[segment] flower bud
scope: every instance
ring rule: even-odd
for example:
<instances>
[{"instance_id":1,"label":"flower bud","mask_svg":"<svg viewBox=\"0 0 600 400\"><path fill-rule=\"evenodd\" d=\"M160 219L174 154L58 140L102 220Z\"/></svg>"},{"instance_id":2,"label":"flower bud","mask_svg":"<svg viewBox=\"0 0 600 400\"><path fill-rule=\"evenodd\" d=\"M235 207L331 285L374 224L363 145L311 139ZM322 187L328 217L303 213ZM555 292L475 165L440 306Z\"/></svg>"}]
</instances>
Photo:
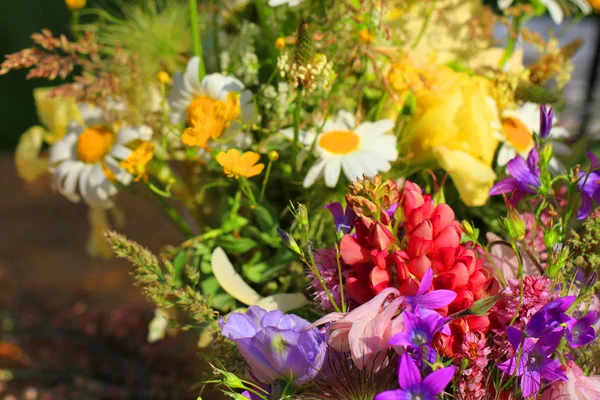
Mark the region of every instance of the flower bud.
<instances>
[{"instance_id":1,"label":"flower bud","mask_svg":"<svg viewBox=\"0 0 600 400\"><path fill-rule=\"evenodd\" d=\"M65 0L66 5L72 10L78 10L84 8L86 4L86 0Z\"/></svg>"},{"instance_id":2,"label":"flower bud","mask_svg":"<svg viewBox=\"0 0 600 400\"><path fill-rule=\"evenodd\" d=\"M161 71L156 76L158 81L162 84L168 84L171 82L171 78L169 74L165 71Z\"/></svg>"},{"instance_id":3,"label":"flower bud","mask_svg":"<svg viewBox=\"0 0 600 400\"><path fill-rule=\"evenodd\" d=\"M508 214L506 218L504 218L504 224L507 230L511 240L520 241L524 239L525 235L525 224L520 215L510 202L507 200L506 196L503 195L507 209Z\"/></svg>"},{"instance_id":4,"label":"flower bud","mask_svg":"<svg viewBox=\"0 0 600 400\"><path fill-rule=\"evenodd\" d=\"M308 232L309 228L309 226L308 213L305 205L299 203L298 206L298 210L296 215L296 219L300 228L302 232Z\"/></svg>"},{"instance_id":5,"label":"flower bud","mask_svg":"<svg viewBox=\"0 0 600 400\"><path fill-rule=\"evenodd\" d=\"M282 229L281 228L277 228L277 232L285 246L296 253L300 255L302 253L297 243L293 237L288 233Z\"/></svg>"},{"instance_id":6,"label":"flower bud","mask_svg":"<svg viewBox=\"0 0 600 400\"><path fill-rule=\"evenodd\" d=\"M270 159L272 161L277 161L279 158L279 153L277 151L273 150L268 153L269 160Z\"/></svg>"},{"instance_id":7,"label":"flower bud","mask_svg":"<svg viewBox=\"0 0 600 400\"><path fill-rule=\"evenodd\" d=\"M294 60L298 66L304 66L304 67L313 62L315 55L314 45L314 41L307 22L302 21L298 28L296 45L294 51Z\"/></svg>"},{"instance_id":8,"label":"flower bud","mask_svg":"<svg viewBox=\"0 0 600 400\"><path fill-rule=\"evenodd\" d=\"M275 43L275 47L280 50L284 48L286 44L285 38L281 37L280 37L276 39Z\"/></svg>"}]
</instances>

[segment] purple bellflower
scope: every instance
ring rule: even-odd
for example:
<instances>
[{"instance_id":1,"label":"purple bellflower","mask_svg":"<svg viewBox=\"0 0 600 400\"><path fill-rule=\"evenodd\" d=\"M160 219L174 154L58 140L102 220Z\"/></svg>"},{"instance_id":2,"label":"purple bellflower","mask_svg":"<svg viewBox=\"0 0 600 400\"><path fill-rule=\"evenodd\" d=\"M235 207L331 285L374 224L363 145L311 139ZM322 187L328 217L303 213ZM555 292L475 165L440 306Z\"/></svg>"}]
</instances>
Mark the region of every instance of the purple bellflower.
<instances>
[{"instance_id":1,"label":"purple bellflower","mask_svg":"<svg viewBox=\"0 0 600 400\"><path fill-rule=\"evenodd\" d=\"M541 105L540 110L540 123L539 136L544 139L548 138L553 125L554 117L554 111L552 107L548 110L545 105Z\"/></svg>"},{"instance_id":2,"label":"purple bellflower","mask_svg":"<svg viewBox=\"0 0 600 400\"><path fill-rule=\"evenodd\" d=\"M439 314L432 310L443 308L452 302L456 297L456 293L450 290L444 290L444 289L429 291L433 282L433 271L430 267L425 273L419 285L419 288L416 294L411 296L406 296L404 303L410 306L410 311L411 311L424 317L433 314Z\"/></svg>"},{"instance_id":3,"label":"purple bellflower","mask_svg":"<svg viewBox=\"0 0 600 400\"><path fill-rule=\"evenodd\" d=\"M442 392L452 379L455 373L455 367L450 366L435 371L423 378L414 360L406 352L401 357L398 369L398 380L400 389L387 391L380 393L375 396L374 400L403 400L407 399L436 400L438 395Z\"/></svg>"},{"instance_id":4,"label":"purple bellflower","mask_svg":"<svg viewBox=\"0 0 600 400\"><path fill-rule=\"evenodd\" d=\"M581 220L585 219L592 211L594 201L600 204L600 164L597 157L593 153L589 152L587 154L591 164L589 172L579 172L579 178L578 185L581 195L582 201L577 218Z\"/></svg>"},{"instance_id":5,"label":"purple bellflower","mask_svg":"<svg viewBox=\"0 0 600 400\"><path fill-rule=\"evenodd\" d=\"M490 190L490 196L505 194L513 204L517 203L521 198L527 194L535 194L541 186L539 162L539 153L535 146L528 154L527 161L518 155L507 163L506 168L510 176L499 181Z\"/></svg>"},{"instance_id":6,"label":"purple bellflower","mask_svg":"<svg viewBox=\"0 0 600 400\"><path fill-rule=\"evenodd\" d=\"M571 307L577 296L569 296L557 299L547 304L532 316L525 329L525 331L529 337L539 338L554 330L561 324L568 322L573 318L564 313Z\"/></svg>"},{"instance_id":7,"label":"purple bellflower","mask_svg":"<svg viewBox=\"0 0 600 400\"><path fill-rule=\"evenodd\" d=\"M589 312L584 316L578 320L574 319L574 318L567 322L568 329L565 334L565 338L568 340L572 347L580 347L593 341L596 337L596 333L592 325L597 321L597 311Z\"/></svg>"},{"instance_id":8,"label":"purple bellflower","mask_svg":"<svg viewBox=\"0 0 600 400\"><path fill-rule=\"evenodd\" d=\"M542 379L550 382L558 380L567 380L566 376L559 361L551 358L552 355L558 346L563 336L563 330L561 329L551 332L542 337L536 342L531 338L524 338L523 332L513 327L507 327L507 336L509 341L515 350L515 356L512 358L498 365L499 369L511 375L521 377L521 387L523 398L527 399L538 394L541 386ZM522 351L518 352L522 344Z\"/></svg>"},{"instance_id":9,"label":"purple bellflower","mask_svg":"<svg viewBox=\"0 0 600 400\"><path fill-rule=\"evenodd\" d=\"M343 206L337 202L333 202L323 207L329 210L333 217L336 228L336 232L341 232L345 234L350 232L354 225L354 221L356 217L355 213L351 207L346 207L345 212Z\"/></svg>"},{"instance_id":10,"label":"purple bellflower","mask_svg":"<svg viewBox=\"0 0 600 400\"><path fill-rule=\"evenodd\" d=\"M233 312L226 320L220 319L221 333L226 337L235 342L250 368L251 374L262 383L269 384L278 380L293 381L297 384L302 384L312 379L320 370L326 357L326 344L318 330L314 328L309 329L310 323L295 315L285 315L280 310L268 311L256 306L250 306L246 314Z\"/></svg>"},{"instance_id":11,"label":"purple bellflower","mask_svg":"<svg viewBox=\"0 0 600 400\"><path fill-rule=\"evenodd\" d=\"M403 319L404 331L395 335L390 339L389 344L393 346L403 346L409 349L414 350L424 346L431 347L434 336L443 326L451 320L450 318L442 318L439 314L435 313L430 314L422 318L408 311L404 311L402 315Z\"/></svg>"}]
</instances>

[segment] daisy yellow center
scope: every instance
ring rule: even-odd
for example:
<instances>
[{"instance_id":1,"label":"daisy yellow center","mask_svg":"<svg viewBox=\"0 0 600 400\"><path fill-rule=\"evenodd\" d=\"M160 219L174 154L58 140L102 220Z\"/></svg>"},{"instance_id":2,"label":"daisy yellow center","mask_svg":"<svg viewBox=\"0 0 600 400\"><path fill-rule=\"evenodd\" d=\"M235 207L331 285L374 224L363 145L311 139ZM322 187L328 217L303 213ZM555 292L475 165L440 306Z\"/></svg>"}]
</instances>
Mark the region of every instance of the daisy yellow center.
<instances>
[{"instance_id":1,"label":"daisy yellow center","mask_svg":"<svg viewBox=\"0 0 600 400\"><path fill-rule=\"evenodd\" d=\"M319 139L319 146L330 153L342 155L354 153L359 149L361 141L360 135L353 131L336 130L327 132L321 135Z\"/></svg>"},{"instance_id":2,"label":"daisy yellow center","mask_svg":"<svg viewBox=\"0 0 600 400\"><path fill-rule=\"evenodd\" d=\"M533 147L534 143L532 136L532 133L529 129L520 119L508 116L502 119L502 128L504 135L509 143L511 144L514 149L520 152L524 152L528 151Z\"/></svg>"},{"instance_id":3,"label":"daisy yellow center","mask_svg":"<svg viewBox=\"0 0 600 400\"><path fill-rule=\"evenodd\" d=\"M101 160L111 149L114 142L115 136L114 131L102 126L88 128L82 132L77 141L77 155L80 160L87 163L95 163Z\"/></svg>"}]
</instances>

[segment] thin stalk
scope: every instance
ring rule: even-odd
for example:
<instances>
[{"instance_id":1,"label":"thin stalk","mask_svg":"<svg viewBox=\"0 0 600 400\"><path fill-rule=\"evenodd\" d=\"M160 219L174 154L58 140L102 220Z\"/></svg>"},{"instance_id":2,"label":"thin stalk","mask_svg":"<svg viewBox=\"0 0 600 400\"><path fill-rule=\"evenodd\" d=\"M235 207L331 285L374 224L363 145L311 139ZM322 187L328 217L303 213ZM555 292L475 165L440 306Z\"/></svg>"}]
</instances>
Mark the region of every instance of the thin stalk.
<instances>
[{"instance_id":1,"label":"thin stalk","mask_svg":"<svg viewBox=\"0 0 600 400\"><path fill-rule=\"evenodd\" d=\"M219 38L218 23L218 16L219 4L220 0L213 0L212 20L213 30L213 43L216 59L217 69L220 73L221 69L220 48Z\"/></svg>"},{"instance_id":2,"label":"thin stalk","mask_svg":"<svg viewBox=\"0 0 600 400\"><path fill-rule=\"evenodd\" d=\"M79 24L80 20L80 10L73 10L72 12L71 27L72 33L75 40L79 40L79 34L77 28Z\"/></svg>"},{"instance_id":3,"label":"thin stalk","mask_svg":"<svg viewBox=\"0 0 600 400\"><path fill-rule=\"evenodd\" d=\"M160 195L151 190L150 192L158 202L165 213L172 221L175 225L186 237L191 238L195 236L187 224L175 209Z\"/></svg>"},{"instance_id":4,"label":"thin stalk","mask_svg":"<svg viewBox=\"0 0 600 400\"><path fill-rule=\"evenodd\" d=\"M313 273L314 273L333 306L336 312L341 312L339 307L333 298L322 277L316 266L316 263L312 254L312 251L308 250L309 260L305 260L305 262L309 267Z\"/></svg>"},{"instance_id":5,"label":"thin stalk","mask_svg":"<svg viewBox=\"0 0 600 400\"><path fill-rule=\"evenodd\" d=\"M437 0L433 0L431 3L431 6L424 21L420 31L419 33L413 42L411 46L413 49L417 47L425 33L430 22L432 18L436 6Z\"/></svg>"},{"instance_id":6,"label":"thin stalk","mask_svg":"<svg viewBox=\"0 0 600 400\"><path fill-rule=\"evenodd\" d=\"M270 175L272 167L272 165L274 161L273 159L269 158L269 162L266 170L265 177L263 181L260 195L258 203L261 204L264 198L264 196L266 188Z\"/></svg>"},{"instance_id":7,"label":"thin stalk","mask_svg":"<svg viewBox=\"0 0 600 400\"><path fill-rule=\"evenodd\" d=\"M505 65L512 55L515 49L516 43L518 39L520 27L523 21L523 17L518 16L513 19L513 35L509 35L509 40L506 47L502 57L499 63L499 69L503 69Z\"/></svg>"},{"instance_id":8,"label":"thin stalk","mask_svg":"<svg viewBox=\"0 0 600 400\"><path fill-rule=\"evenodd\" d=\"M347 308L344 297L344 290L343 277L341 263L341 259L340 261L341 256L337 242L335 246L336 250L336 257L338 272L338 277L340 286L340 294L341 298L342 312L346 313L347 312Z\"/></svg>"},{"instance_id":9,"label":"thin stalk","mask_svg":"<svg viewBox=\"0 0 600 400\"><path fill-rule=\"evenodd\" d=\"M192 34L194 54L196 56L199 58L199 64L198 73L200 82L204 77L206 73L204 64L203 55L198 14L198 7L197 0L189 0L189 5L190 19Z\"/></svg>"},{"instance_id":10,"label":"thin stalk","mask_svg":"<svg viewBox=\"0 0 600 400\"><path fill-rule=\"evenodd\" d=\"M299 143L300 126L301 112L303 97L303 89L299 88L297 92L297 97L295 102L294 119L294 135L292 151L292 167L293 175L297 175L297 159Z\"/></svg>"},{"instance_id":11,"label":"thin stalk","mask_svg":"<svg viewBox=\"0 0 600 400\"><path fill-rule=\"evenodd\" d=\"M524 283L523 268L523 264L522 259L515 242L511 242L511 246L516 256L518 263L518 274L520 282L520 293L518 305L512 320L509 326L512 326L518 317L522 305L523 297Z\"/></svg>"}]
</instances>

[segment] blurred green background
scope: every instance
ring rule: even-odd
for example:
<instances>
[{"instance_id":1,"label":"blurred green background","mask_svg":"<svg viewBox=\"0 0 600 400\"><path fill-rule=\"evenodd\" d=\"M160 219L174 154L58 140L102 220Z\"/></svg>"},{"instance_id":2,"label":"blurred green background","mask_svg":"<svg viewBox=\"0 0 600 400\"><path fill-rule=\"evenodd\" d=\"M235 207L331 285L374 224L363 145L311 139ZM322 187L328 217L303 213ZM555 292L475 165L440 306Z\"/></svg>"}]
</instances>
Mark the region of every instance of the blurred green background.
<instances>
[{"instance_id":1,"label":"blurred green background","mask_svg":"<svg viewBox=\"0 0 600 400\"><path fill-rule=\"evenodd\" d=\"M56 34L68 32L71 12L66 6L63 0L26 0L20 1L0 0L0 53L3 61L6 55L32 46L31 34L45 28L49 29ZM14 149L20 135L28 128L38 122L35 110L32 91L35 87L48 86L48 82L42 79L25 80L26 71L16 71L0 77L0 150Z\"/></svg>"}]
</instances>

